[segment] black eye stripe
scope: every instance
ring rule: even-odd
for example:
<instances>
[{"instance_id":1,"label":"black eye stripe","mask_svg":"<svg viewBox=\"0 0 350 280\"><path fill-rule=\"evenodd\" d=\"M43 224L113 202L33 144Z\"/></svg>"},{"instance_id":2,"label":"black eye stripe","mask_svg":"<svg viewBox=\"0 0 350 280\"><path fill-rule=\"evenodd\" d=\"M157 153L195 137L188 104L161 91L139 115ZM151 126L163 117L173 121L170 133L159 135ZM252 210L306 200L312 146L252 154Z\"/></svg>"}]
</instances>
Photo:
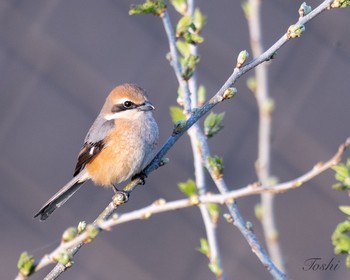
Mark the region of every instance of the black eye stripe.
<instances>
[{"instance_id":1,"label":"black eye stripe","mask_svg":"<svg viewBox=\"0 0 350 280\"><path fill-rule=\"evenodd\" d=\"M120 104L117 104L113 105L112 109L111 110L112 113L115 113L128 110L137 108L139 106L130 101L126 101Z\"/></svg>"}]
</instances>

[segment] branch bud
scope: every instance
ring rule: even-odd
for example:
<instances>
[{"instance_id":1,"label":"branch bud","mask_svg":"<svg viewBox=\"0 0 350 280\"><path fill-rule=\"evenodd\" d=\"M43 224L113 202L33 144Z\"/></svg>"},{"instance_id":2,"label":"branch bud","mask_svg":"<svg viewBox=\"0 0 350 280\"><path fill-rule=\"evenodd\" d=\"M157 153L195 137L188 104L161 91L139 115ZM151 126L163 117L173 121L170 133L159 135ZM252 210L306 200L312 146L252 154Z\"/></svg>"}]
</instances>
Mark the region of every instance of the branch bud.
<instances>
[{"instance_id":1,"label":"branch bud","mask_svg":"<svg viewBox=\"0 0 350 280\"><path fill-rule=\"evenodd\" d=\"M297 25L292 25L288 28L287 33L287 38L290 39L299 38L301 35L305 30L305 26L303 25L299 25L295 24Z\"/></svg>"},{"instance_id":2,"label":"branch bud","mask_svg":"<svg viewBox=\"0 0 350 280\"><path fill-rule=\"evenodd\" d=\"M299 17L303 17L310 13L312 11L312 7L307 5L304 1L299 8L298 13L299 13Z\"/></svg>"},{"instance_id":3,"label":"branch bud","mask_svg":"<svg viewBox=\"0 0 350 280\"><path fill-rule=\"evenodd\" d=\"M34 257L26 252L22 252L20 256L17 264L17 268L18 268L21 275L25 276L25 277L30 275L33 272L35 261Z\"/></svg>"},{"instance_id":4,"label":"branch bud","mask_svg":"<svg viewBox=\"0 0 350 280\"><path fill-rule=\"evenodd\" d=\"M245 50L244 50L240 52L237 58L236 68L241 68L246 61L249 57L249 53Z\"/></svg>"},{"instance_id":5,"label":"branch bud","mask_svg":"<svg viewBox=\"0 0 350 280\"><path fill-rule=\"evenodd\" d=\"M229 88L228 88L224 91L223 96L223 98L224 100L233 98L236 94L237 93L237 89L235 87L231 87Z\"/></svg>"},{"instance_id":6,"label":"branch bud","mask_svg":"<svg viewBox=\"0 0 350 280\"><path fill-rule=\"evenodd\" d=\"M78 235L78 231L76 227L70 227L66 229L62 235L61 242L64 243L72 240Z\"/></svg>"}]
</instances>

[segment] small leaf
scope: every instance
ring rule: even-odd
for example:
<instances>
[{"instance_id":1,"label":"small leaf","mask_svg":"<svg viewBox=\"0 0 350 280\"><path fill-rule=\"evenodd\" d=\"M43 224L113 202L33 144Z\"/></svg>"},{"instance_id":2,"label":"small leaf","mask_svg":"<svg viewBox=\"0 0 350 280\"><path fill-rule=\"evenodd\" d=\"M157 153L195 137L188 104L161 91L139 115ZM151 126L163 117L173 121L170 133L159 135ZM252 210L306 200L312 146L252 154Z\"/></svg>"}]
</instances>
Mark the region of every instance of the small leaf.
<instances>
[{"instance_id":1,"label":"small leaf","mask_svg":"<svg viewBox=\"0 0 350 280\"><path fill-rule=\"evenodd\" d=\"M339 206L340 211L341 211L347 215L350 216L350 206Z\"/></svg>"},{"instance_id":2,"label":"small leaf","mask_svg":"<svg viewBox=\"0 0 350 280\"><path fill-rule=\"evenodd\" d=\"M176 11L183 15L187 12L187 1L185 0L170 0L171 5L172 4Z\"/></svg>"},{"instance_id":3,"label":"small leaf","mask_svg":"<svg viewBox=\"0 0 350 280\"><path fill-rule=\"evenodd\" d=\"M187 43L183 41L179 40L177 40L176 44L179 51L183 57L187 57L191 54L190 49L190 45Z\"/></svg>"},{"instance_id":4,"label":"small leaf","mask_svg":"<svg viewBox=\"0 0 350 280\"><path fill-rule=\"evenodd\" d=\"M212 222L216 224L219 218L220 214L220 208L218 204L213 203L209 203L208 205L207 203L207 208L211 217Z\"/></svg>"},{"instance_id":5,"label":"small leaf","mask_svg":"<svg viewBox=\"0 0 350 280\"><path fill-rule=\"evenodd\" d=\"M243 10L245 16L247 20L249 20L251 16L251 10L252 10L250 2L248 0L244 0L246 1L242 2L241 6Z\"/></svg>"},{"instance_id":6,"label":"small leaf","mask_svg":"<svg viewBox=\"0 0 350 280\"><path fill-rule=\"evenodd\" d=\"M188 30L191 26L193 24L192 22L192 18L189 16L184 16L182 17L181 17L177 24L176 29L176 36L178 37L183 36L184 33L188 32Z\"/></svg>"},{"instance_id":7,"label":"small leaf","mask_svg":"<svg viewBox=\"0 0 350 280\"><path fill-rule=\"evenodd\" d=\"M204 132L207 137L210 138L219 133L224 126L221 124L224 118L225 113L224 112L217 114L212 112L205 118L204 125Z\"/></svg>"},{"instance_id":8,"label":"small leaf","mask_svg":"<svg viewBox=\"0 0 350 280\"><path fill-rule=\"evenodd\" d=\"M181 192L182 192L188 197L196 195L197 191L197 187L195 182L192 179L188 179L186 182L182 182L178 183L178 186Z\"/></svg>"},{"instance_id":9,"label":"small leaf","mask_svg":"<svg viewBox=\"0 0 350 280\"><path fill-rule=\"evenodd\" d=\"M203 28L207 21L207 17L204 15L202 13L199 8L196 8L194 12L194 18L193 22L196 28L197 33L200 33L203 29Z\"/></svg>"},{"instance_id":10,"label":"small leaf","mask_svg":"<svg viewBox=\"0 0 350 280\"><path fill-rule=\"evenodd\" d=\"M32 272L34 268L35 260L33 256L28 254L27 252L23 252L20 256L17 265L17 267L22 275L27 276L29 276Z\"/></svg>"},{"instance_id":11,"label":"small leaf","mask_svg":"<svg viewBox=\"0 0 350 280\"><path fill-rule=\"evenodd\" d=\"M178 106L171 106L170 109L170 113L173 123L176 124L177 122L186 120L185 114L183 113L183 109Z\"/></svg>"},{"instance_id":12,"label":"small leaf","mask_svg":"<svg viewBox=\"0 0 350 280\"><path fill-rule=\"evenodd\" d=\"M202 85L200 85L198 89L198 105L201 106L205 103L206 99L206 88Z\"/></svg>"},{"instance_id":13,"label":"small leaf","mask_svg":"<svg viewBox=\"0 0 350 280\"><path fill-rule=\"evenodd\" d=\"M204 38L197 34L189 32L187 32L183 34L183 37L186 42L194 45L199 44L204 42Z\"/></svg>"},{"instance_id":14,"label":"small leaf","mask_svg":"<svg viewBox=\"0 0 350 280\"><path fill-rule=\"evenodd\" d=\"M209 258L210 257L210 253L209 246L207 239L203 238L201 238L200 241L200 247L196 249L198 250L198 251Z\"/></svg>"}]
</instances>

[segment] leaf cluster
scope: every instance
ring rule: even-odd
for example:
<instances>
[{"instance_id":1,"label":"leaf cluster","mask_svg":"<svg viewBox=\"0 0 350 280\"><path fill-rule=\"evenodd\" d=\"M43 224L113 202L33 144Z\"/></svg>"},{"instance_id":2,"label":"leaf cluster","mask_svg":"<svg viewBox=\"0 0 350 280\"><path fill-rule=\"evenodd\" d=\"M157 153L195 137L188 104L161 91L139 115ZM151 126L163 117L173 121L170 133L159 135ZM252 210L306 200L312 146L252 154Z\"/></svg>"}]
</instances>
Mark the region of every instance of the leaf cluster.
<instances>
[{"instance_id":1,"label":"leaf cluster","mask_svg":"<svg viewBox=\"0 0 350 280\"><path fill-rule=\"evenodd\" d=\"M142 4L137 4L131 5L129 12L129 15L144 14L152 14L156 16L161 16L164 12L167 6L166 5L164 0L147 0Z\"/></svg>"}]
</instances>

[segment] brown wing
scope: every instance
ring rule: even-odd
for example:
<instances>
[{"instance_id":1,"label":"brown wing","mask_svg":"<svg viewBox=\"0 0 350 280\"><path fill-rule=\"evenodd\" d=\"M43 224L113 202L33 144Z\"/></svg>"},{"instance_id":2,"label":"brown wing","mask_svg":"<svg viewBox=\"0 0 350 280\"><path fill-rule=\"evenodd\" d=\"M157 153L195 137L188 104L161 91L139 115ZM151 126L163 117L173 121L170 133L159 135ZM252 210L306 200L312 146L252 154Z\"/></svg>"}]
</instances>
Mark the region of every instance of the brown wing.
<instances>
[{"instance_id":1,"label":"brown wing","mask_svg":"<svg viewBox=\"0 0 350 280\"><path fill-rule=\"evenodd\" d=\"M78 156L78 160L75 169L73 176L76 176L85 166L88 163L95 158L98 153L102 150L104 145L103 140L102 140L95 143L85 143L82 148Z\"/></svg>"}]
</instances>

